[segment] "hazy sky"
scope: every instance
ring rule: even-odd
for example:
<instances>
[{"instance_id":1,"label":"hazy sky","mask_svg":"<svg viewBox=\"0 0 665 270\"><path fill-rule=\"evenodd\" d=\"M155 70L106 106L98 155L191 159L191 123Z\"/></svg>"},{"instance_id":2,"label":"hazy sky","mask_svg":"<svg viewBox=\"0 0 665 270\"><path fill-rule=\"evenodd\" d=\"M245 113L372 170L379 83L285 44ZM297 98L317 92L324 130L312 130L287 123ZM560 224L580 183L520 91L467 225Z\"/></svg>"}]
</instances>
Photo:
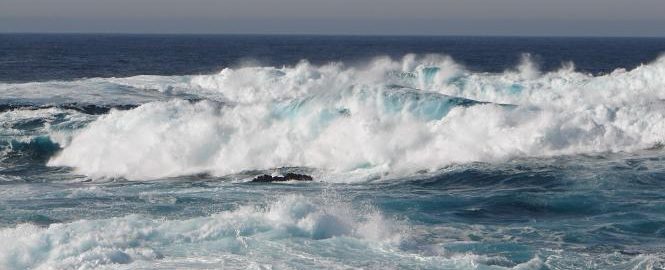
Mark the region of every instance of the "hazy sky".
<instances>
[{"instance_id":1,"label":"hazy sky","mask_svg":"<svg viewBox=\"0 0 665 270\"><path fill-rule=\"evenodd\" d=\"M0 32L109 32L132 33L231 33L386 34L486 35L583 35L606 36L665 36L665 0L400 0L170 0L0 0Z\"/></svg>"}]
</instances>

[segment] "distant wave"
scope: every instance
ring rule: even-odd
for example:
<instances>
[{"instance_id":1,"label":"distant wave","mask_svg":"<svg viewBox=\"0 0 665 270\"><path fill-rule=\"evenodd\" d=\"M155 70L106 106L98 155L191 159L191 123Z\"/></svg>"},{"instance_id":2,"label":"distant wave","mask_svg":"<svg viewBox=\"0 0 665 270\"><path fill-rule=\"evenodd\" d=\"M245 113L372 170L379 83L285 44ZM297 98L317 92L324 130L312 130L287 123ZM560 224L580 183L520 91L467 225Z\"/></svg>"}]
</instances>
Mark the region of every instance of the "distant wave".
<instances>
[{"instance_id":1,"label":"distant wave","mask_svg":"<svg viewBox=\"0 0 665 270\"><path fill-rule=\"evenodd\" d=\"M76 101L97 104L100 96L107 95L116 102L122 98L126 104L144 104L125 111L113 110L68 135L53 139L64 148L47 163L51 166L70 166L80 173L94 177L123 177L129 179L148 179L202 173L225 175L247 170L276 168L289 166L317 168L324 174L360 175L360 179L408 175L421 171L433 171L451 164L479 161L492 162L518 157L532 157L586 153L636 151L662 144L665 137L665 57L631 70L618 69L607 75L593 75L576 72L572 64L566 64L558 71L543 73L525 56L519 67L500 73L480 73L469 71L448 57L440 55L408 55L399 60L383 57L359 66L347 66L339 62L319 66L303 61L295 66L226 68L217 74L178 76L139 76L124 78L98 78L75 81L0 85L18 94L21 88L59 89L61 95L71 89L88 89L88 93ZM199 102L189 102L182 99L203 100Z\"/></svg>"},{"instance_id":2,"label":"distant wave","mask_svg":"<svg viewBox=\"0 0 665 270\"><path fill-rule=\"evenodd\" d=\"M132 104L106 105L86 104L81 104L74 102L75 103L53 104L55 105L47 104L38 105L30 104L23 104L19 103L11 104L0 104L0 113L9 111L18 110L37 110L53 108L57 108L67 110L71 110L76 111L82 113L94 115L104 114L108 113L111 109L126 110L138 107L140 105Z\"/></svg>"}]
</instances>

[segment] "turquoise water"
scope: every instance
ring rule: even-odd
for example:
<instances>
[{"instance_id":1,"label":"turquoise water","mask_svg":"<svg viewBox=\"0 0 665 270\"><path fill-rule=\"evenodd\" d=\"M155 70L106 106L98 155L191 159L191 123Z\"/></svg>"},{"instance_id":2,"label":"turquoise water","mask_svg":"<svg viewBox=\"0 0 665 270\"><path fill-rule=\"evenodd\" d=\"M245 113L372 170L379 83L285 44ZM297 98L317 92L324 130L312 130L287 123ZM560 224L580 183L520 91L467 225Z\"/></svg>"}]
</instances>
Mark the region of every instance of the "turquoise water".
<instances>
[{"instance_id":1,"label":"turquoise water","mask_svg":"<svg viewBox=\"0 0 665 270\"><path fill-rule=\"evenodd\" d=\"M432 174L415 176L405 179L348 184L310 183L256 184L237 181L240 175L226 178L202 177L183 177L147 182L75 183L60 180L62 171L51 169L40 172L59 179L40 183L20 181L5 183L2 194L3 240L16 243L2 248L3 267L15 268L34 267L39 265L126 268L214 268L219 267L240 268L267 265L290 268L327 267L465 269L469 268L492 269L516 268L551 269L587 268L592 269L650 269L662 267L665 191L663 157L657 151L631 155L592 156L518 160L498 165L472 164L453 166ZM17 170L4 173L23 174Z\"/></svg>"},{"instance_id":2,"label":"turquoise water","mask_svg":"<svg viewBox=\"0 0 665 270\"><path fill-rule=\"evenodd\" d=\"M105 36L4 36L12 50L0 57L0 70L26 70L37 61L46 67L0 75L0 238L0 269L663 269L665 265L665 112L665 60L653 54L665 48L662 39L573 39L471 38L249 37ZM264 174L279 176L290 172L311 175L314 182L253 183L251 179ZM93 57L95 48L74 47L110 39L124 45L114 51L124 59L124 68L105 52ZM264 42L282 44L271 49L272 60L252 65L233 64L241 58L267 54ZM166 48L161 57L145 51L146 43ZM40 38L54 48L30 47L29 42ZM554 66L566 60L580 63L581 67ZM599 43L613 42L617 48L596 49ZM540 69L537 61L522 53L542 56ZM179 54L166 49L178 47L190 54ZM108 65L88 66L95 58ZM197 64L184 55L206 59ZM214 53L235 47L224 57ZM11 68L24 60L23 69ZM45 51L55 54L41 60ZM608 49L624 53L610 55Z\"/></svg>"}]
</instances>

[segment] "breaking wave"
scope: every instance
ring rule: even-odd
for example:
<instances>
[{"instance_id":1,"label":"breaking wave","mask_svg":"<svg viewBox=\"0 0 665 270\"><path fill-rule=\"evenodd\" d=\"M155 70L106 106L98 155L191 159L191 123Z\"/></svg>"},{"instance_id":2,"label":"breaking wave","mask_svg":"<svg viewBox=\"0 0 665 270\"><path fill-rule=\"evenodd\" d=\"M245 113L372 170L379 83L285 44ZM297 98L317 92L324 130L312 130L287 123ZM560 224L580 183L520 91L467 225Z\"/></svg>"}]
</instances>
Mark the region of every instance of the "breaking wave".
<instances>
[{"instance_id":1,"label":"breaking wave","mask_svg":"<svg viewBox=\"0 0 665 270\"><path fill-rule=\"evenodd\" d=\"M234 210L224 211L210 216L179 220L158 220L139 215L97 220L81 220L70 223L56 223L45 227L29 224L22 224L15 227L0 229L0 240L13 244L0 246L0 269L95 269L107 265L118 267L124 264L138 265L142 262L160 260L167 256L171 258L198 256L223 256L225 260L232 263L237 256L255 254L243 259L244 263L277 264L288 262L292 264L304 264L319 263L316 258L298 258L302 248L336 249L340 252L339 256L350 256L359 249L372 259L372 255L377 256L396 250L404 230L398 221L385 218L380 212L372 209L357 210L341 201L313 201L300 196L286 196L278 199L269 206L244 206ZM172 248L169 254L162 253L166 246ZM319 241L314 244L298 244L307 241ZM292 239L293 243L289 242L284 239Z\"/></svg>"},{"instance_id":2,"label":"breaking wave","mask_svg":"<svg viewBox=\"0 0 665 270\"><path fill-rule=\"evenodd\" d=\"M308 167L318 169L325 175L361 175L363 179L409 175L420 171L433 171L455 163L500 161L518 157L534 157L599 152L631 152L663 145L665 131L665 57L631 70L618 69L609 74L595 75L576 72L572 64L565 64L560 70L544 73L538 70L527 55L517 68L500 73L481 73L469 71L446 56L436 55L421 56L407 55L402 59L378 58L362 66L346 66L340 62L319 66L304 61L294 66L225 68L219 74L182 76L143 76L43 83L52 86L87 84L121 89L125 93L144 93L135 102L143 105L127 111L112 110L71 135L53 139L64 149L47 163L52 166L70 166L80 173L94 177L123 177L129 179L150 179L201 173L224 175L250 170L286 167ZM146 95L159 98L145 100Z\"/></svg>"},{"instance_id":3,"label":"breaking wave","mask_svg":"<svg viewBox=\"0 0 665 270\"><path fill-rule=\"evenodd\" d=\"M38 162L42 164L45 162L61 149L56 138L69 138L75 130L79 130L95 119L95 116L73 109L29 107L12 105L12 108L0 113L0 158L0 168L4 167L9 164L17 165Z\"/></svg>"}]
</instances>

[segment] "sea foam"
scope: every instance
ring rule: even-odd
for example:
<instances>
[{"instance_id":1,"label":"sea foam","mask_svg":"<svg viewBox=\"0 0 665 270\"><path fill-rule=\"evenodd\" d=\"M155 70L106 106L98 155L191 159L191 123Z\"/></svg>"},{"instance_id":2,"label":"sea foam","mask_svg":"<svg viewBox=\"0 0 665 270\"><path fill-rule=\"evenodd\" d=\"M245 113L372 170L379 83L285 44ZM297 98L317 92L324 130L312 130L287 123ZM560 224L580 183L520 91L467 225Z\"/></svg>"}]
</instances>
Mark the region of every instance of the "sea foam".
<instances>
[{"instance_id":1,"label":"sea foam","mask_svg":"<svg viewBox=\"0 0 665 270\"><path fill-rule=\"evenodd\" d=\"M363 67L347 67L340 63L318 66L304 62L292 67L266 67L226 68L220 74L180 77L175 85L163 84L174 79L154 76L111 80L138 88L159 85L156 91L186 91L205 100L198 102L176 100L150 102L130 111L115 111L99 118L69 139L58 142L65 147L48 165L73 167L80 173L94 177L123 177L129 179L148 179L202 173L224 175L254 169L266 169L290 166L315 168L330 173L358 173L368 177L403 176L419 171L435 170L454 163L498 161L516 157L546 156L598 152L635 151L659 145L665 137L665 60L661 59L630 71L618 70L611 74L596 76L575 72L571 65L550 73L537 72L527 59L520 67L500 74L472 73L444 56L418 57L410 55L399 61L381 57Z\"/></svg>"},{"instance_id":2,"label":"sea foam","mask_svg":"<svg viewBox=\"0 0 665 270\"><path fill-rule=\"evenodd\" d=\"M282 260L297 264L303 258L298 258L299 239L306 241L329 240L322 244L324 248L345 250L347 245L365 249L369 252L389 252L391 248L383 251L382 247L394 247L398 245L404 231L399 222L386 218L379 212L372 209L356 210L349 204L339 201L311 200L298 195L278 198L270 205L244 206L234 210L221 212L210 216L179 220L160 220L138 215L98 220L79 220L74 222L52 224L45 228L25 223L12 228L0 229L0 241L13 244L0 246L0 269L96 269L103 266L131 264L135 265L168 257L172 259L181 257L212 256L231 261L235 255L256 254L243 260L245 264L251 262L277 264ZM170 254L162 254L164 248L169 246ZM311 258L308 263L316 262L316 258ZM285 239L296 240L293 244Z\"/></svg>"}]
</instances>

